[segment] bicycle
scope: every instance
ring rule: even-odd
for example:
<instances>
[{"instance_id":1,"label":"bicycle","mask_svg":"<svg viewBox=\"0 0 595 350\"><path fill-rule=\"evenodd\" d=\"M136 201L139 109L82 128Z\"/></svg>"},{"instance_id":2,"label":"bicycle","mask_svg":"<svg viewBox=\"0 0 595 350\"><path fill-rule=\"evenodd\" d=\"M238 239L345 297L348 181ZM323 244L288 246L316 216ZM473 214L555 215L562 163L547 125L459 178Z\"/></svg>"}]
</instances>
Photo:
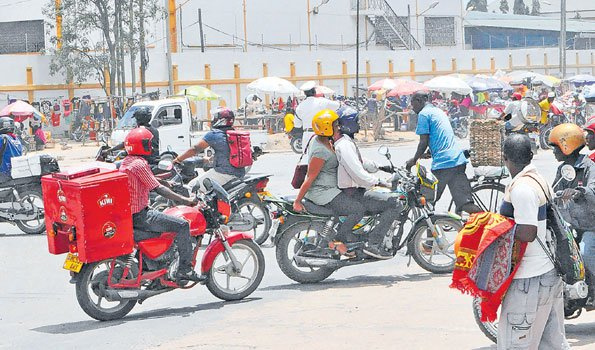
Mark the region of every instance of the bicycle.
<instances>
[{"instance_id":1,"label":"bicycle","mask_svg":"<svg viewBox=\"0 0 595 350\"><path fill-rule=\"evenodd\" d=\"M482 210L492 212L497 212L504 196L505 189L505 185L500 182L509 176L503 171L496 175L483 175L477 174L469 179L472 189L472 197L475 204L479 206ZM448 208L449 212L455 210L454 200L452 198Z\"/></svg>"}]
</instances>

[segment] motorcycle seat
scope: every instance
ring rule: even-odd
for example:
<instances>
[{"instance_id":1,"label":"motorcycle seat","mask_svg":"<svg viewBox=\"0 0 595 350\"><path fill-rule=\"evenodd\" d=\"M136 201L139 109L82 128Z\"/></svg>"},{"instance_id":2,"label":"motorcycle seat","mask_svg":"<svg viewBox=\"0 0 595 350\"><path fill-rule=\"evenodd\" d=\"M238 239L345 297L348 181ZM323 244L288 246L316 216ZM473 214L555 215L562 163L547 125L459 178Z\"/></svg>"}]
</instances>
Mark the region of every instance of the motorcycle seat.
<instances>
[{"instance_id":1,"label":"motorcycle seat","mask_svg":"<svg viewBox=\"0 0 595 350\"><path fill-rule=\"evenodd\" d=\"M134 241L138 244L139 244L143 241L151 239L157 238L163 233L161 232L149 231L137 229L133 229L133 235Z\"/></svg>"},{"instance_id":2,"label":"motorcycle seat","mask_svg":"<svg viewBox=\"0 0 595 350\"><path fill-rule=\"evenodd\" d=\"M302 203L307 211L312 214L316 215L325 216L334 216L333 211L323 206L320 206L306 199L305 198L302 202Z\"/></svg>"},{"instance_id":3,"label":"motorcycle seat","mask_svg":"<svg viewBox=\"0 0 595 350\"><path fill-rule=\"evenodd\" d=\"M296 195L289 195L285 196L281 196L280 198L285 201L292 203L294 202L297 197Z\"/></svg>"}]
</instances>

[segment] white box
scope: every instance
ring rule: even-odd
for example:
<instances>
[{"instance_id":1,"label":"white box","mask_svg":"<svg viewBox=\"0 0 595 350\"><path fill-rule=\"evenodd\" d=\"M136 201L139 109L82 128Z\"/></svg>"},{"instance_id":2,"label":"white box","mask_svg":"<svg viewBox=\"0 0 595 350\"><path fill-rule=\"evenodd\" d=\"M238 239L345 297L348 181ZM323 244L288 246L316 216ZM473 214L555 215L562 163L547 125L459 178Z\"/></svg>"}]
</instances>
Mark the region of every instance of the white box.
<instances>
[{"instance_id":1,"label":"white box","mask_svg":"<svg viewBox=\"0 0 595 350\"><path fill-rule=\"evenodd\" d=\"M41 166L40 155L30 155L26 156L16 157L11 158L11 177L14 179L41 175Z\"/></svg>"}]
</instances>

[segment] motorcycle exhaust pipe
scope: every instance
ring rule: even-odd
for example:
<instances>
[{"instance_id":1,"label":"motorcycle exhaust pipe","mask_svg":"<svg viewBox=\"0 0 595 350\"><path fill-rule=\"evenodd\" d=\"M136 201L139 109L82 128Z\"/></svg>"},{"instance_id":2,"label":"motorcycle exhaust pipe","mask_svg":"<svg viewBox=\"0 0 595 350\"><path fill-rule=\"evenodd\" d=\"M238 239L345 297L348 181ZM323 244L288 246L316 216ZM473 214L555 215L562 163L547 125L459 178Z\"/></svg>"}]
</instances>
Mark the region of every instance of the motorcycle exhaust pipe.
<instances>
[{"instance_id":1,"label":"motorcycle exhaust pipe","mask_svg":"<svg viewBox=\"0 0 595 350\"><path fill-rule=\"evenodd\" d=\"M292 257L296 263L298 267L333 267L337 268L344 265L340 261L332 259L318 258L297 256Z\"/></svg>"},{"instance_id":2,"label":"motorcycle exhaust pipe","mask_svg":"<svg viewBox=\"0 0 595 350\"><path fill-rule=\"evenodd\" d=\"M111 302L119 301L134 300L144 300L151 297L167 292L171 290L171 288L166 288L159 290L140 290L110 289L106 289L103 291L106 299Z\"/></svg>"}]
</instances>

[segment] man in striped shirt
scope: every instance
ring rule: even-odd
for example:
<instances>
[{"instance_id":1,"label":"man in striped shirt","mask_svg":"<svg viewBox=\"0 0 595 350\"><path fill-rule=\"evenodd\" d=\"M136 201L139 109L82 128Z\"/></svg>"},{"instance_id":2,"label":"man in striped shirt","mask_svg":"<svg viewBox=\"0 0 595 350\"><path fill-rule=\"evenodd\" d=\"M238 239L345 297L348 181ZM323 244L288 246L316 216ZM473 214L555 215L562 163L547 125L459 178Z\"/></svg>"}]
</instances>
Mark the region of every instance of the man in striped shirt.
<instances>
[{"instance_id":1,"label":"man in striped shirt","mask_svg":"<svg viewBox=\"0 0 595 350\"><path fill-rule=\"evenodd\" d=\"M191 242L189 224L186 220L165 214L148 208L149 200L149 192L153 191L173 201L190 206L196 205L197 200L184 197L177 194L159 182L152 173L146 157L151 155L151 141L153 137L152 133L143 127L130 131L125 140L125 147L128 154L121 163L119 170L128 175L128 182L131 199L131 210L133 214L133 225L135 229L135 240L142 240L158 236L163 232L177 232L175 240L179 252L180 264L178 271L178 281L199 281L203 279L195 273L192 264L193 247ZM137 230L142 230L142 238Z\"/></svg>"}]
</instances>

